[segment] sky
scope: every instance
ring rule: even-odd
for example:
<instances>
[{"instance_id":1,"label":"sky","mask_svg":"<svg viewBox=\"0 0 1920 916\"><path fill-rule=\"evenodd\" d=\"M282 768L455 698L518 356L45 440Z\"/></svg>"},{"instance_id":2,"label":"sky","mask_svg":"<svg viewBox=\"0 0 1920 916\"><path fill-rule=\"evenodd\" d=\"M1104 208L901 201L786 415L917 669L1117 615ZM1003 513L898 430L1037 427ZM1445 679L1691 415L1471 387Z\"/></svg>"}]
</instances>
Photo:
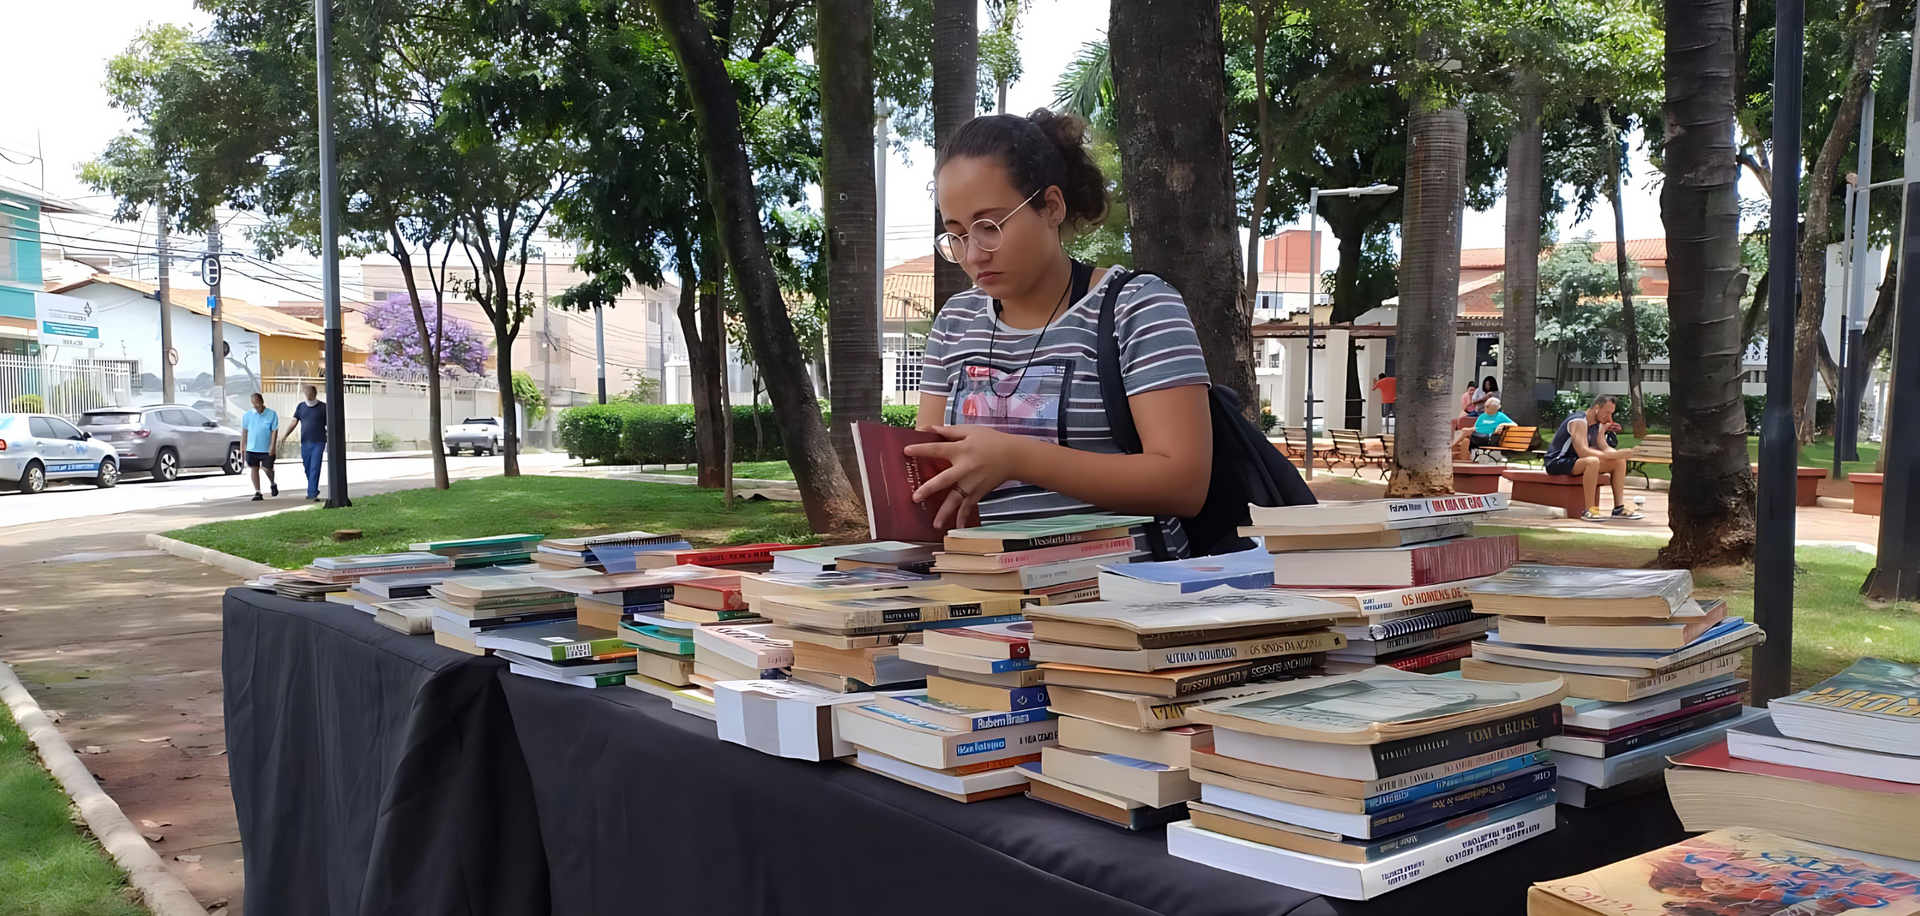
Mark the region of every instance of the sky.
<instances>
[{"instance_id":1,"label":"sky","mask_svg":"<svg viewBox=\"0 0 1920 916\"><path fill-rule=\"evenodd\" d=\"M89 190L76 177L77 166L97 153L115 134L131 126L124 115L110 107L101 85L107 63L147 24L169 22L203 27L209 19L188 0L75 0L64 4L9 2L1 17L11 40L6 54L0 54L0 85L16 88L0 95L0 175L90 207L95 213L53 218L51 230L109 240L116 244L151 244L151 224L111 226L112 201ZM1052 103L1054 81L1085 42L1103 38L1109 16L1107 0L1035 0L1023 17L1019 40L1025 77L1009 88L1008 111L1020 113ZM890 265L931 251L932 150L919 144L891 154L886 171L884 260ZM1626 194L1626 228L1629 239L1664 235L1658 212L1657 174L1636 149L1632 183ZM317 275L310 262L290 256L276 286L228 271L227 293L259 303L296 298L317 298L317 291L297 277ZM1467 212L1463 228L1464 247L1497 247L1504 244L1503 205L1497 204L1486 212ZM1597 240L1613 239L1611 212L1602 206L1586 224L1572 224L1570 213L1562 218L1560 236L1569 239L1589 233ZM1323 248L1324 267L1337 265L1337 249L1330 236ZM983 28L989 21L983 3L979 18Z\"/></svg>"}]
</instances>

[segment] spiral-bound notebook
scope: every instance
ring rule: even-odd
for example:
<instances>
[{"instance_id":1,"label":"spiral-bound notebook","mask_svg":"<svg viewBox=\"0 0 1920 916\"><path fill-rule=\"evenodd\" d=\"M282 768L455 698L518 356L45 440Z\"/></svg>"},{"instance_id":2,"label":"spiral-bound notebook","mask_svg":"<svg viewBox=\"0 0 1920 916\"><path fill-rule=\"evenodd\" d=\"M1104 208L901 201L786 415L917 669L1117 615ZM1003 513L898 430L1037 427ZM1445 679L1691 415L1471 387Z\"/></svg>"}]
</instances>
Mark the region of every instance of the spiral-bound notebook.
<instances>
[{"instance_id":1,"label":"spiral-bound notebook","mask_svg":"<svg viewBox=\"0 0 1920 916\"><path fill-rule=\"evenodd\" d=\"M937 499L921 505L914 502L913 494L925 482L952 465L943 459L909 457L903 452L906 445L946 441L936 433L867 422L853 424L853 433L868 510L870 538L923 543L940 541L944 532L932 524L941 504ZM977 509L950 527L968 527L979 525Z\"/></svg>"}]
</instances>

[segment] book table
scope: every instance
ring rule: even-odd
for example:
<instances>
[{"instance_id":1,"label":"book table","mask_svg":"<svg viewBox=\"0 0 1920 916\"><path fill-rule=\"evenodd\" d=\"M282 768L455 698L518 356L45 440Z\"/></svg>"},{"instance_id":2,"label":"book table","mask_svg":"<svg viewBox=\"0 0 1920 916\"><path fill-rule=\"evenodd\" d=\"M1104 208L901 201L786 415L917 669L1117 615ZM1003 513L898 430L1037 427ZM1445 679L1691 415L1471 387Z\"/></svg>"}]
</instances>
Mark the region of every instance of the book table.
<instances>
[{"instance_id":1,"label":"book table","mask_svg":"<svg viewBox=\"0 0 1920 916\"><path fill-rule=\"evenodd\" d=\"M673 710L666 701L624 687L589 690L508 674L501 665L386 630L350 608L288 601L238 588L227 596L228 739L253 913L590 914L976 916L983 913L1106 916L1364 916L1375 914L1521 916L1531 882L1573 875L1683 838L1663 792L1592 810L1561 807L1556 830L1365 903L1324 898L1169 857L1163 829L1133 833L1018 796L964 805L841 764L789 761L717 741L714 723Z\"/></svg>"}]
</instances>

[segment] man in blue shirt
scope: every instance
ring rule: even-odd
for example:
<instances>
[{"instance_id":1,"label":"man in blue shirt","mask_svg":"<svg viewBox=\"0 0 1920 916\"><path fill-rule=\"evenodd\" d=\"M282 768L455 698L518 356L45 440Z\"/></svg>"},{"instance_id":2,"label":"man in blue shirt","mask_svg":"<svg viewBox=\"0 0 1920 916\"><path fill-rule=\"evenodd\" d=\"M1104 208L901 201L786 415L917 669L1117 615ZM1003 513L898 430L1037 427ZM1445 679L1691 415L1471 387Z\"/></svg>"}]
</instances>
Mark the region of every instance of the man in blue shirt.
<instances>
[{"instance_id":1,"label":"man in blue shirt","mask_svg":"<svg viewBox=\"0 0 1920 916\"><path fill-rule=\"evenodd\" d=\"M293 427L289 428L287 435L291 435L294 427L300 429L300 457L307 481L307 500L312 501L318 500L320 476L327 438L327 422L326 405L317 399L317 387L310 384L303 387L304 400L293 409Z\"/></svg>"},{"instance_id":2,"label":"man in blue shirt","mask_svg":"<svg viewBox=\"0 0 1920 916\"><path fill-rule=\"evenodd\" d=\"M241 424L245 445L245 461L249 468L255 490L253 501L263 500L260 490L260 472L264 468L272 494L277 497L279 492L274 476L274 455L278 442L279 423L277 412L267 408L261 394L256 392L250 397L253 409L242 415Z\"/></svg>"}]
</instances>

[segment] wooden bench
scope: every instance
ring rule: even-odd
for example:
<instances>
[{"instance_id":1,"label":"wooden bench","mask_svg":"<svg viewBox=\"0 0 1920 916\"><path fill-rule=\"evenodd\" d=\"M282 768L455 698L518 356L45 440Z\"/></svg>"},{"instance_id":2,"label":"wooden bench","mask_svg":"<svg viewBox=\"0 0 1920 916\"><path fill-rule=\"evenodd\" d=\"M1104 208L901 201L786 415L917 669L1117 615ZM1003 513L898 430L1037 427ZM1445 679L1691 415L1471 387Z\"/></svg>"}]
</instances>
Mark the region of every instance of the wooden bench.
<instances>
[{"instance_id":1,"label":"wooden bench","mask_svg":"<svg viewBox=\"0 0 1920 916\"><path fill-rule=\"evenodd\" d=\"M1543 470L1506 467L1501 475L1511 483L1511 500L1561 508L1566 512L1569 518L1579 518L1586 509L1582 476L1549 475ZM1611 484L1610 473L1599 474L1599 486L1604 489Z\"/></svg>"},{"instance_id":2,"label":"wooden bench","mask_svg":"<svg viewBox=\"0 0 1920 916\"><path fill-rule=\"evenodd\" d=\"M1505 467L1497 464L1482 464L1467 462L1454 462L1453 467L1453 479L1454 491L1458 493L1489 494L1498 492L1500 480Z\"/></svg>"},{"instance_id":3,"label":"wooden bench","mask_svg":"<svg viewBox=\"0 0 1920 916\"><path fill-rule=\"evenodd\" d=\"M1857 514L1877 516L1881 514L1882 500L1883 474L1877 473L1860 472L1848 474L1848 480L1852 483L1853 501L1853 512Z\"/></svg>"},{"instance_id":4,"label":"wooden bench","mask_svg":"<svg viewBox=\"0 0 1920 916\"><path fill-rule=\"evenodd\" d=\"M1303 461L1307 454L1307 449L1311 447L1317 463L1324 464L1324 458L1332 453L1334 446L1310 441L1307 430L1303 427L1284 427L1282 453L1297 463Z\"/></svg>"},{"instance_id":5,"label":"wooden bench","mask_svg":"<svg viewBox=\"0 0 1920 916\"><path fill-rule=\"evenodd\" d=\"M1480 450L1495 453L1510 461L1517 457L1531 457L1533 453L1533 446L1538 433L1538 427L1506 426L1498 429L1491 444L1481 447Z\"/></svg>"},{"instance_id":6,"label":"wooden bench","mask_svg":"<svg viewBox=\"0 0 1920 916\"><path fill-rule=\"evenodd\" d=\"M1655 464L1672 466L1672 443L1670 435L1648 435L1629 451L1628 464L1629 477L1638 467L1644 481L1650 489L1650 477L1647 472L1647 466Z\"/></svg>"},{"instance_id":7,"label":"wooden bench","mask_svg":"<svg viewBox=\"0 0 1920 916\"><path fill-rule=\"evenodd\" d=\"M1796 507L1812 507L1818 505L1818 482L1827 477L1829 471L1825 468L1799 466L1796 472ZM1751 464L1750 468L1757 479L1759 472L1759 464Z\"/></svg>"},{"instance_id":8,"label":"wooden bench","mask_svg":"<svg viewBox=\"0 0 1920 916\"><path fill-rule=\"evenodd\" d=\"M1370 450L1358 431L1338 428L1327 431L1333 441L1333 452L1328 465L1329 469L1339 464L1346 464L1352 467L1357 475L1363 466L1372 466L1380 468L1383 481L1387 472L1387 460L1383 452Z\"/></svg>"}]
</instances>

